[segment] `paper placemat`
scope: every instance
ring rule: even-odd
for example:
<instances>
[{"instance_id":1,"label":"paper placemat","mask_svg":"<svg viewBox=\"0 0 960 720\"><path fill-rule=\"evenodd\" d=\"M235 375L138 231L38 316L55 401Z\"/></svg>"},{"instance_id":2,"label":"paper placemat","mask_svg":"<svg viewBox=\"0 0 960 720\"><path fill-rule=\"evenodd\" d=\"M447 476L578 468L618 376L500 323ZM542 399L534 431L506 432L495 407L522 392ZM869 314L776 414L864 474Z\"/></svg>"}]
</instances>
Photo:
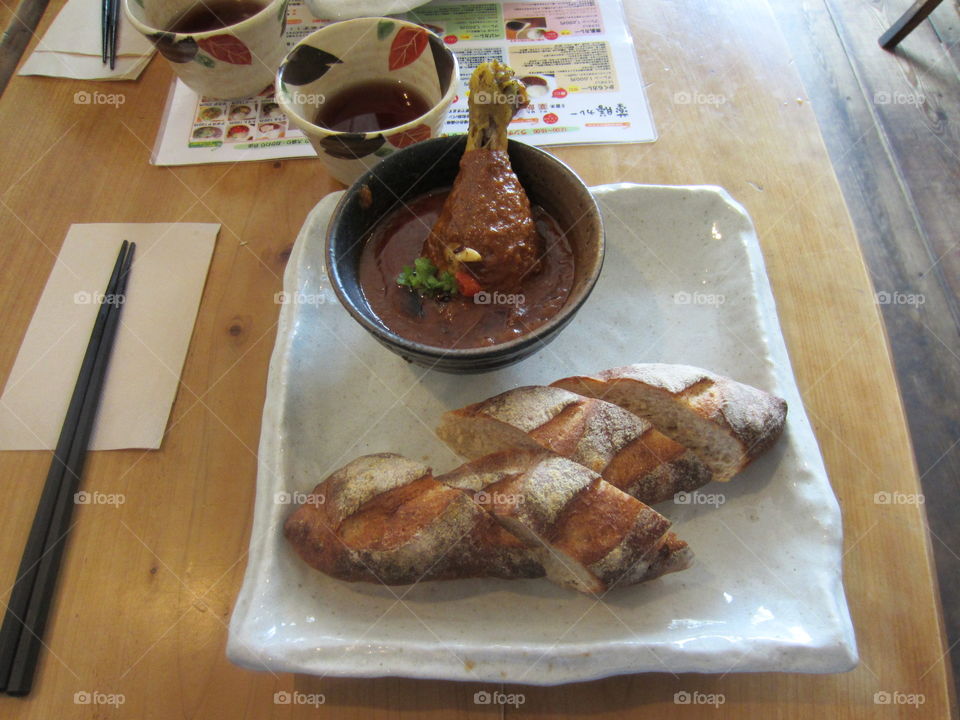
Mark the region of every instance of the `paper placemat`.
<instances>
[{"instance_id":1,"label":"paper placemat","mask_svg":"<svg viewBox=\"0 0 960 720\"><path fill-rule=\"evenodd\" d=\"M452 105L442 134L464 134L468 128L467 89L472 71L483 61L496 60L512 65L528 86L531 104L514 118L507 131L513 139L533 145L638 142L654 142L657 133L621 0L525 0L486 2L475 0L436 0L395 16L437 32L459 60L461 92ZM303 133L289 122L272 96L226 100L202 97L179 81L172 87L151 160L157 166L231 162L316 156ZM341 16L329 14L336 2L290 0L285 38L288 48L317 29L360 10L345 4ZM381 0L369 0L369 4L385 5Z\"/></svg>"},{"instance_id":2,"label":"paper placemat","mask_svg":"<svg viewBox=\"0 0 960 720\"><path fill-rule=\"evenodd\" d=\"M51 450L56 444L100 304L122 240L137 242L118 332L89 449L159 448L179 381L220 224L182 223L128 224L72 224L37 306L0 400L0 450Z\"/></svg>"}]
</instances>

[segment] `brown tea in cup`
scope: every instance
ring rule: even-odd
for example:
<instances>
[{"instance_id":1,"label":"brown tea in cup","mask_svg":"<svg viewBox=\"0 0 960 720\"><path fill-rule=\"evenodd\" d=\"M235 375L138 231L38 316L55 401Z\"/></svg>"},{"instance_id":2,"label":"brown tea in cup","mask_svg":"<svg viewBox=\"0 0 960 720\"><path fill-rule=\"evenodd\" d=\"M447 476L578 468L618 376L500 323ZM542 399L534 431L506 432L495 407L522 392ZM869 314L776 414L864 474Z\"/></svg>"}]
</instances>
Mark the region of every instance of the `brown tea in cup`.
<instances>
[{"instance_id":1,"label":"brown tea in cup","mask_svg":"<svg viewBox=\"0 0 960 720\"><path fill-rule=\"evenodd\" d=\"M189 34L206 32L216 30L236 24L253 16L264 9L267 5L253 0L225 0L220 2L199 2L180 16L166 29L170 32Z\"/></svg>"},{"instance_id":2,"label":"brown tea in cup","mask_svg":"<svg viewBox=\"0 0 960 720\"><path fill-rule=\"evenodd\" d=\"M335 93L322 104L315 119L316 124L333 131L356 133L374 132L400 126L412 121L428 112L432 105L410 86L401 82L384 80L371 80L349 86Z\"/></svg>"}]
</instances>

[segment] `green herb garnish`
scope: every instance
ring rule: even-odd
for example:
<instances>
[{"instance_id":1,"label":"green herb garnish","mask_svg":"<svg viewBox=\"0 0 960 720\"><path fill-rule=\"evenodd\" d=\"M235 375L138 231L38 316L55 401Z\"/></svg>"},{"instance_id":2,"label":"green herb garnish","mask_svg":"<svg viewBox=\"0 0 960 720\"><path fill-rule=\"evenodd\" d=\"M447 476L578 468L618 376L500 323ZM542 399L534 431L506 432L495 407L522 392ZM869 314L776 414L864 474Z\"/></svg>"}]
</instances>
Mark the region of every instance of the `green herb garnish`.
<instances>
[{"instance_id":1,"label":"green herb garnish","mask_svg":"<svg viewBox=\"0 0 960 720\"><path fill-rule=\"evenodd\" d=\"M453 274L448 271L444 271L438 274L438 269L427 257L419 257L414 262L414 266L404 266L396 279L399 285L408 287L413 290L425 294L453 295L457 290L457 283Z\"/></svg>"}]
</instances>

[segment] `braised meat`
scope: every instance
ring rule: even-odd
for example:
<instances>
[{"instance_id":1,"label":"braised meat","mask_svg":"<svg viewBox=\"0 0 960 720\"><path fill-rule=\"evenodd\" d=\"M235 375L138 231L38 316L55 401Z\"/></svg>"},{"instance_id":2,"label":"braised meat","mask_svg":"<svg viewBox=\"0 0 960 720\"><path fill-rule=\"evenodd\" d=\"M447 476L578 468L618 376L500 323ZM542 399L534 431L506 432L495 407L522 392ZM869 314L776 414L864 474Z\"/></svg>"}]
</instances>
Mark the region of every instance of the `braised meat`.
<instances>
[{"instance_id":1,"label":"braised meat","mask_svg":"<svg viewBox=\"0 0 960 720\"><path fill-rule=\"evenodd\" d=\"M455 273L462 283L464 273L474 279L481 289L509 292L519 289L523 278L538 272L542 252L528 198L511 166L508 152L507 127L516 112L529 102L526 90L511 68L496 61L480 64L471 77L469 102L470 122L465 151L460 162L460 170L439 217L425 243L423 252L440 270Z\"/></svg>"}]
</instances>

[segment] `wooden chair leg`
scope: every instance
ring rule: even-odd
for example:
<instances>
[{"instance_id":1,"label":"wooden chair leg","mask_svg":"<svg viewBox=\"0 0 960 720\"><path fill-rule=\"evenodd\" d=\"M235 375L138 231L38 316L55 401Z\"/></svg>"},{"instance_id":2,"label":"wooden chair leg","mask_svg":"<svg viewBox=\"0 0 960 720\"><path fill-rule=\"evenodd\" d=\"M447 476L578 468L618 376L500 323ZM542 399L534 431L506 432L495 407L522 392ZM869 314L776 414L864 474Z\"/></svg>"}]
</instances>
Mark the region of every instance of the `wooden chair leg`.
<instances>
[{"instance_id":1,"label":"wooden chair leg","mask_svg":"<svg viewBox=\"0 0 960 720\"><path fill-rule=\"evenodd\" d=\"M908 35L940 4L943 0L916 0L908 11L901 16L879 39L880 46L886 50L892 50Z\"/></svg>"}]
</instances>

